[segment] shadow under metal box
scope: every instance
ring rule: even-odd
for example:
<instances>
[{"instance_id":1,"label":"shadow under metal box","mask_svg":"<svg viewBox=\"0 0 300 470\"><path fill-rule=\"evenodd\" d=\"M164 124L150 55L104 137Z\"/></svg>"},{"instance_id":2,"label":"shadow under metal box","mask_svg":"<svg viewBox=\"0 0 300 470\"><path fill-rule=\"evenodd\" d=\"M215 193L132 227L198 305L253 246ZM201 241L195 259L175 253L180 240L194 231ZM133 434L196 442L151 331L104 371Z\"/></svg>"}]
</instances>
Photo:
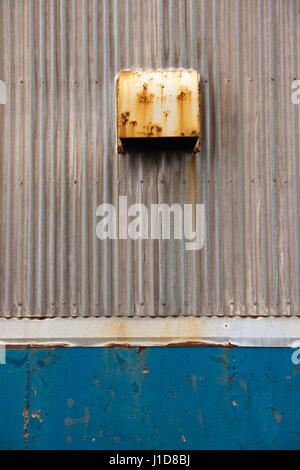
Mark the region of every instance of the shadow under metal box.
<instances>
[{"instance_id":1,"label":"shadow under metal box","mask_svg":"<svg viewBox=\"0 0 300 470\"><path fill-rule=\"evenodd\" d=\"M200 130L200 100L199 87L200 81L199 74L194 70L182 70L178 71L153 71L149 72L127 71L121 71L117 83L117 98L118 134L119 152L135 149L143 151L154 148L162 150L183 149L187 151L191 149L197 151L199 146Z\"/></svg>"}]
</instances>

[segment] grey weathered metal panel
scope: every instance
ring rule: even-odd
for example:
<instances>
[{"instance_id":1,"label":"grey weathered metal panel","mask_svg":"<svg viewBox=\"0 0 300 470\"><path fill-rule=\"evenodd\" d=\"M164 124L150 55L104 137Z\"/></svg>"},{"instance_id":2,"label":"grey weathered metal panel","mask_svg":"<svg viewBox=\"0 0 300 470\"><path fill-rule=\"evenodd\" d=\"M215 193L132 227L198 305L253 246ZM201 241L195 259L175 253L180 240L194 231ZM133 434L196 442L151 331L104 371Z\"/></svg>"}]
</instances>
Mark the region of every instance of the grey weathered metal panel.
<instances>
[{"instance_id":1,"label":"grey weathered metal panel","mask_svg":"<svg viewBox=\"0 0 300 470\"><path fill-rule=\"evenodd\" d=\"M0 79L5 83L6 105L0 105L1 198L0 267L0 313L4 317L131 315L299 315L300 310L299 204L300 107L291 103L291 81L300 77L300 1L173 0L0 0ZM202 151L195 155L175 153L116 155L116 132L115 79L121 69L194 68L201 74ZM127 195L130 202L204 203L206 208L206 239L204 249L199 252L185 251L184 240L100 241L96 238L96 208L102 201L116 204L119 195Z\"/></svg>"}]
</instances>

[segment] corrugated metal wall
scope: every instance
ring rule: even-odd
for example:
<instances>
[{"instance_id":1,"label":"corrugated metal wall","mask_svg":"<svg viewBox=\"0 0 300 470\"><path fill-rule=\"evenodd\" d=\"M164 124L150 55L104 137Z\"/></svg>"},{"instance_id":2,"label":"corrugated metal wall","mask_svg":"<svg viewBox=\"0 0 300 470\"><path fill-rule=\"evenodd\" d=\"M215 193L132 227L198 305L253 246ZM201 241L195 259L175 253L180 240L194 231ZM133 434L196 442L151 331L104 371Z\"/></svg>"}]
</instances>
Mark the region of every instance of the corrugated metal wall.
<instances>
[{"instance_id":1,"label":"corrugated metal wall","mask_svg":"<svg viewBox=\"0 0 300 470\"><path fill-rule=\"evenodd\" d=\"M175 315L254 315L300 314L299 200L300 107L291 103L292 81L300 76L300 0L219 0L140 0L0 0L0 78L6 84L6 104L0 106L1 120L0 142L1 162L0 310L2 316ZM196 68L201 75L202 151L196 155L173 153L116 155L115 77L121 69L179 68ZM103 202L117 203L118 195L127 195L130 202L204 203L206 210L206 246L199 252L185 251L183 241L99 241L96 236L96 206Z\"/></svg>"}]
</instances>

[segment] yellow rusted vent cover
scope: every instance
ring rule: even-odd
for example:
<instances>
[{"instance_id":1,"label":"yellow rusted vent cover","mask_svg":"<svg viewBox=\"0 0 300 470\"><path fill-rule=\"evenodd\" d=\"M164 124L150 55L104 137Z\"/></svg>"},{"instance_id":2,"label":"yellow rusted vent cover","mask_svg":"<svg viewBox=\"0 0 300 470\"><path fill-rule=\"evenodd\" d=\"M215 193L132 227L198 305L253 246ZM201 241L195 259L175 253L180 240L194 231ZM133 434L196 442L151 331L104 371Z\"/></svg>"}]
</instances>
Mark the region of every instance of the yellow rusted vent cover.
<instances>
[{"instance_id":1,"label":"yellow rusted vent cover","mask_svg":"<svg viewBox=\"0 0 300 470\"><path fill-rule=\"evenodd\" d=\"M182 71L155 71L149 72L121 71L117 83L117 119L119 151L134 149L145 150L155 148L165 150L193 149L197 151L199 146L200 130L200 101L199 88L200 78L197 72L193 70Z\"/></svg>"}]
</instances>

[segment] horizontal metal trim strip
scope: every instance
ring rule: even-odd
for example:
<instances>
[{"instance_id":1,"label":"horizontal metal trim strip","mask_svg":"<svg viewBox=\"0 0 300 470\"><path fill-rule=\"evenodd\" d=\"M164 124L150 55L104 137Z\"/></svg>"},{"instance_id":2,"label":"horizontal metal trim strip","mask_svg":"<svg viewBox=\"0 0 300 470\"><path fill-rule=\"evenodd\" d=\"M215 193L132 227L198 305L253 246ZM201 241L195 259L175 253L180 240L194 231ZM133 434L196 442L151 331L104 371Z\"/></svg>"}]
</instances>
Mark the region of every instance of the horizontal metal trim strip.
<instances>
[{"instance_id":1,"label":"horizontal metal trim strip","mask_svg":"<svg viewBox=\"0 0 300 470\"><path fill-rule=\"evenodd\" d=\"M278 317L268 318L262 317L250 318L228 317L148 318L105 318L56 318L40 320L26 319L0 319L0 340L10 346L27 345L34 345L49 346L53 345L70 346L97 346L104 347L113 345L128 346L202 346L293 347L293 342L300 339L300 319L296 317Z\"/></svg>"}]
</instances>

